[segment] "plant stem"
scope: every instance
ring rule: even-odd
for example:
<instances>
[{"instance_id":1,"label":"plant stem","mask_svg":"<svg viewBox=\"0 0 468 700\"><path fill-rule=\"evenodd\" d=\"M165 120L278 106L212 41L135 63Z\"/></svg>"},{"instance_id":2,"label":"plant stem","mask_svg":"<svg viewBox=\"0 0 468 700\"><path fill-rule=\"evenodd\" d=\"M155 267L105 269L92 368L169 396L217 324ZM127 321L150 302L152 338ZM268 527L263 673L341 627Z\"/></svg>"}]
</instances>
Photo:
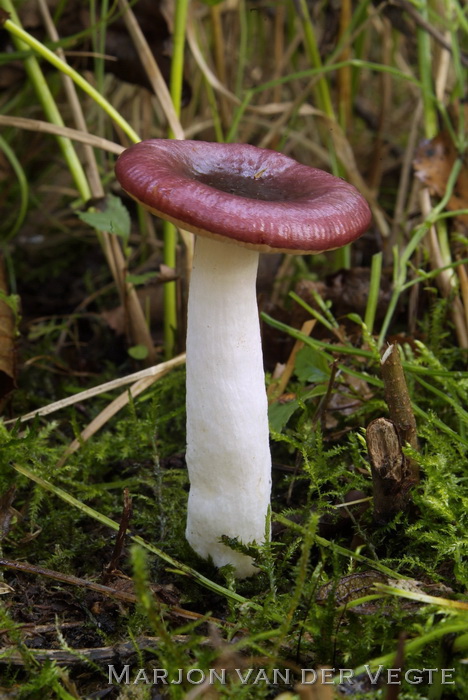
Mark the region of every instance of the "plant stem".
<instances>
[{"instance_id":1,"label":"plant stem","mask_svg":"<svg viewBox=\"0 0 468 700\"><path fill-rule=\"evenodd\" d=\"M7 30L17 39L23 42L51 64L62 72L67 75L87 94L95 101L122 130L132 142L136 143L141 140L139 136L119 113L97 90L76 71L63 61L59 57L40 42L33 37L14 21L7 19L2 26ZM11 0L0 0L0 3L10 12L12 16L16 16L11 4ZM47 84L43 78L43 83L50 94ZM28 50L24 46L22 50Z\"/></svg>"},{"instance_id":2,"label":"plant stem","mask_svg":"<svg viewBox=\"0 0 468 700\"><path fill-rule=\"evenodd\" d=\"M462 619L457 622L438 625L429 632L407 642L404 644L405 658L411 654L415 654L428 645L440 639L445 636L459 634L460 636L454 640L453 645L457 645L457 639L459 652L466 650L467 634L462 634L466 629L466 619ZM391 653L372 660L365 665L360 666L353 671L357 675L363 673L369 669L377 669L381 666L383 668L390 668L394 660L395 653L393 650ZM463 645L460 641L463 640Z\"/></svg>"},{"instance_id":3,"label":"plant stem","mask_svg":"<svg viewBox=\"0 0 468 700\"><path fill-rule=\"evenodd\" d=\"M180 116L181 109L183 78L185 40L188 6L189 0L178 0L175 5L174 29L173 38L173 49L170 78L170 93L176 115ZM174 353L177 328L177 310L176 281L164 283L164 346L166 359L172 357ZM177 261L177 235L175 226L171 223L165 221L163 226L164 236L164 264L173 269L176 269ZM168 135L171 139L176 137L171 128Z\"/></svg>"},{"instance_id":4,"label":"plant stem","mask_svg":"<svg viewBox=\"0 0 468 700\"><path fill-rule=\"evenodd\" d=\"M239 18L239 58L237 63L237 67L235 85L235 93L237 96L241 97L243 91L245 67L246 67L248 60L248 25L246 11L245 0L239 0L238 6ZM280 11L278 7L276 11Z\"/></svg>"},{"instance_id":5,"label":"plant stem","mask_svg":"<svg viewBox=\"0 0 468 700\"><path fill-rule=\"evenodd\" d=\"M396 428L402 446L409 444L414 450L418 450L417 427L399 351L397 344L392 344L383 354L381 361L381 372L384 383L385 397L390 417ZM419 465L411 458L405 458L406 469L403 481L410 483L419 483ZM406 486L406 483L401 485L403 490Z\"/></svg>"},{"instance_id":6,"label":"plant stem","mask_svg":"<svg viewBox=\"0 0 468 700\"><path fill-rule=\"evenodd\" d=\"M436 134L438 130L437 123L437 115L433 98L434 93L431 69L433 64L429 34L424 28L418 27L417 32L418 60L422 91L422 95L424 116L424 126L426 138L433 138ZM427 0L420 0L419 7L420 13L424 20L428 21L428 15Z\"/></svg>"},{"instance_id":7,"label":"plant stem","mask_svg":"<svg viewBox=\"0 0 468 700\"><path fill-rule=\"evenodd\" d=\"M141 536L129 534L128 539L138 544L148 551L157 556L170 566L171 570L183 576L187 576L207 588L218 594L242 604L247 604L259 610L259 605L228 589L212 581L184 563L175 559L155 546L147 542ZM54 494L78 510L114 531L119 532L119 523L80 501L56 485L43 479L30 470L18 464L13 464L14 469L36 483L42 488Z\"/></svg>"},{"instance_id":8,"label":"plant stem","mask_svg":"<svg viewBox=\"0 0 468 700\"><path fill-rule=\"evenodd\" d=\"M370 335L372 335L378 301L381 278L382 262L382 251L372 256L370 281L369 286L369 294L365 314L364 322Z\"/></svg>"},{"instance_id":9,"label":"plant stem","mask_svg":"<svg viewBox=\"0 0 468 700\"><path fill-rule=\"evenodd\" d=\"M98 236L123 304L127 303L130 311L130 324L132 340L148 347L148 361L154 362L154 350L150 335L137 297L133 286L125 283L122 274L125 264L118 241L108 233L103 233ZM8 10L15 21L7 20L4 25L12 34L19 49L28 52L28 45L81 87L112 116L134 141L141 140L112 106L88 83L62 59L24 31L19 24L19 20L11 4L11 0L0 0ZM85 201L104 194L95 165L92 171L93 176L89 182L72 141L68 137L56 136L57 140L62 151L66 163L81 197ZM30 55L25 58L25 67L49 122L57 126L63 127L64 123L55 101L35 56ZM79 113L79 104L74 112ZM94 189L89 186L94 180ZM73 92L69 90L69 96L73 97Z\"/></svg>"},{"instance_id":10,"label":"plant stem","mask_svg":"<svg viewBox=\"0 0 468 700\"><path fill-rule=\"evenodd\" d=\"M107 17L108 11L108 0L104 0L100 4L100 14L98 14L97 0L90 0L90 7L92 26L92 41L95 54L94 61L94 73L97 88L102 95L104 91L105 65L104 59L106 40L107 24L103 19ZM97 128L100 135L104 135L104 123L102 111L99 111L97 117Z\"/></svg>"},{"instance_id":11,"label":"plant stem","mask_svg":"<svg viewBox=\"0 0 468 700\"><path fill-rule=\"evenodd\" d=\"M20 202L18 207L14 207L16 218L9 232L2 236L2 248L10 240L14 237L20 228L26 216L28 204L29 192L27 178L21 164L16 156L15 152L11 148L7 141L0 134L0 149L4 154L9 162L16 176L18 182L20 197Z\"/></svg>"},{"instance_id":12,"label":"plant stem","mask_svg":"<svg viewBox=\"0 0 468 700\"><path fill-rule=\"evenodd\" d=\"M299 5L301 13L304 19L304 33L306 50L312 66L320 71L322 67L322 63L315 36L311 19L306 0L299 0ZM333 106L327 81L325 77L321 76L317 82L315 90L317 101L319 108L327 114L331 119L335 118Z\"/></svg>"},{"instance_id":13,"label":"plant stem","mask_svg":"<svg viewBox=\"0 0 468 700\"><path fill-rule=\"evenodd\" d=\"M371 464L374 520L377 524L386 523L393 519L398 512L404 510L407 504L407 491L404 487L405 483L404 457L395 424L389 419L381 417L374 420L366 427L366 440L369 459Z\"/></svg>"},{"instance_id":14,"label":"plant stem","mask_svg":"<svg viewBox=\"0 0 468 700\"><path fill-rule=\"evenodd\" d=\"M35 56L29 55L24 60L25 69L38 97L48 121L56 125L64 126L64 123L43 73ZM91 193L85 173L71 140L62 136L57 136L58 143L81 198L85 201L91 199ZM18 16L10 0L1 0L3 6L10 14L14 21L6 20L4 27L12 33L16 47L21 51L27 51L29 43L28 39L29 35L22 30Z\"/></svg>"},{"instance_id":15,"label":"plant stem","mask_svg":"<svg viewBox=\"0 0 468 700\"><path fill-rule=\"evenodd\" d=\"M299 0L299 4L300 10L304 19L304 29L305 45L308 56L312 66L320 71L323 67L309 11L306 0ZM316 84L315 89L315 94L317 105L327 116L330 120L335 121L336 119L328 83L325 76L321 75ZM345 246L333 252L333 269L350 269L351 260L350 247ZM330 156L332 167L332 172L338 176L343 176L343 169L338 159L333 141L330 135L325 131L324 137ZM347 61L343 61L343 66L340 71L350 71L350 66Z\"/></svg>"},{"instance_id":16,"label":"plant stem","mask_svg":"<svg viewBox=\"0 0 468 700\"><path fill-rule=\"evenodd\" d=\"M459 175L462 165L461 160L457 159L454 164L447 182L447 188L444 196L441 200L432 210L424 222L417 227L410 241L400 256L395 248L394 277L394 288L380 332L378 344L380 348L384 341L401 293L405 286L407 274L407 266L414 252L438 217L439 213L443 211L447 203L451 196Z\"/></svg>"}]
</instances>

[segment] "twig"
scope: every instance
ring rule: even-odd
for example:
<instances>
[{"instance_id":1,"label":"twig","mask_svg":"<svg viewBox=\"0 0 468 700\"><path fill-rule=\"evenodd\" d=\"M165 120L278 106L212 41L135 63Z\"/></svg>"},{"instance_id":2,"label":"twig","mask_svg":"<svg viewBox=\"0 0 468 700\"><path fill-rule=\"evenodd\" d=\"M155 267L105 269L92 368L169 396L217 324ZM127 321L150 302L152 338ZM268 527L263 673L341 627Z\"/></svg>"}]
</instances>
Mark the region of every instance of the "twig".
<instances>
[{"instance_id":1,"label":"twig","mask_svg":"<svg viewBox=\"0 0 468 700\"><path fill-rule=\"evenodd\" d=\"M417 426L401 361L398 345L393 343L384 352L381 359L381 372L384 383L385 397L388 406L390 418L395 425L402 446L409 444L414 450L418 450ZM419 466L413 459L405 458L405 466L407 470L407 479L416 484L419 480Z\"/></svg>"},{"instance_id":2,"label":"twig","mask_svg":"<svg viewBox=\"0 0 468 700\"><path fill-rule=\"evenodd\" d=\"M406 492L403 492L402 488L404 481L404 456L401 449L401 445L397 430L393 422L385 418L378 418L370 423L366 431L366 441L371 464L373 488L374 520L378 523L387 522L393 518L395 514L404 509Z\"/></svg>"},{"instance_id":3,"label":"twig","mask_svg":"<svg viewBox=\"0 0 468 700\"><path fill-rule=\"evenodd\" d=\"M59 649L40 649L28 648L28 654L32 654L37 661L47 661L62 665L70 665L83 664L84 659L98 663L126 657L137 654L141 649L155 647L161 641L159 637L140 637L133 641L116 644L111 646L91 648L80 648L70 651ZM0 664L11 664L19 666L25 665L24 657L13 647L2 647L0 651ZM178 643L187 643L188 635L175 635L171 638ZM198 643L203 646L209 643L209 639L203 639Z\"/></svg>"},{"instance_id":4,"label":"twig","mask_svg":"<svg viewBox=\"0 0 468 700\"><path fill-rule=\"evenodd\" d=\"M57 631L57 621L55 620L53 624L37 624L33 622L23 623L16 623L16 629L27 637L29 634L40 635ZM60 622L60 629L73 629L78 627L82 627L89 621L86 619L82 619L71 622ZM8 627L0 628L0 634L5 634L9 631Z\"/></svg>"},{"instance_id":5,"label":"twig","mask_svg":"<svg viewBox=\"0 0 468 700\"><path fill-rule=\"evenodd\" d=\"M135 593L125 591L107 586L88 580L32 564L0 558L0 567L35 575L39 575L63 583L90 590L107 597L131 604L136 604L138 599ZM216 618L206 617L206 615L190 611L174 606L170 606L160 601L164 611L190 620L207 620L219 623L223 622Z\"/></svg>"},{"instance_id":6,"label":"twig","mask_svg":"<svg viewBox=\"0 0 468 700\"><path fill-rule=\"evenodd\" d=\"M326 392L319 402L317 410L312 419L312 423L315 427L318 418L320 421L322 432L325 428L326 414L333 390L338 369L338 360L335 359L331 365L330 370L330 375L328 380Z\"/></svg>"},{"instance_id":7,"label":"twig","mask_svg":"<svg viewBox=\"0 0 468 700\"><path fill-rule=\"evenodd\" d=\"M447 51L451 54L453 53L451 45L440 32L421 16L411 3L406 0L392 0L391 4L395 5L405 10L410 15L417 25L423 29L438 43ZM461 61L464 66L468 66L468 57L462 53L460 56Z\"/></svg>"},{"instance_id":8,"label":"twig","mask_svg":"<svg viewBox=\"0 0 468 700\"><path fill-rule=\"evenodd\" d=\"M110 561L105 568L102 580L105 586L116 568L117 563L122 556L126 533L129 526L132 510L132 500L128 488L125 488L123 493L124 497L124 503L119 528Z\"/></svg>"},{"instance_id":9,"label":"twig","mask_svg":"<svg viewBox=\"0 0 468 700\"><path fill-rule=\"evenodd\" d=\"M374 520L379 523L390 521L398 512L406 509L408 502L408 494L411 487L419 481L419 466L415 460L404 455L402 446L409 444L414 450L418 450L417 427L397 344L393 344L386 349L381 358L381 371L384 383L385 396L391 420L382 417L371 422L366 431L366 439L372 472L374 509Z\"/></svg>"},{"instance_id":10,"label":"twig","mask_svg":"<svg viewBox=\"0 0 468 700\"><path fill-rule=\"evenodd\" d=\"M16 561L0 558L0 567L31 574L43 576L60 582L79 587L88 589L114 599L133 604L137 602L137 598L135 594L119 590L84 579L52 570L25 562Z\"/></svg>"}]
</instances>

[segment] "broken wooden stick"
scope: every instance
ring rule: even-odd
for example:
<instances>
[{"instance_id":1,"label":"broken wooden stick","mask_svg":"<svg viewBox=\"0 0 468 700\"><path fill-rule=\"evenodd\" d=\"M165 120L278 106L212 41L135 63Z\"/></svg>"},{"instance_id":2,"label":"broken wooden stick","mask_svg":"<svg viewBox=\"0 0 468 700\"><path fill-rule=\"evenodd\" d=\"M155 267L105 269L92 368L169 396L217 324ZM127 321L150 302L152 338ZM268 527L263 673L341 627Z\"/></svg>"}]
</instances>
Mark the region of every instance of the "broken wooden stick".
<instances>
[{"instance_id":1,"label":"broken wooden stick","mask_svg":"<svg viewBox=\"0 0 468 700\"><path fill-rule=\"evenodd\" d=\"M390 418L378 418L370 423L365 434L372 471L374 510L374 520L380 523L390 521L398 512L406 509L408 502L408 495L411 487L419 481L419 465L414 459L405 455L402 448L407 444L416 451L418 447L416 422L397 344L392 344L384 352L381 359L381 370L384 383L384 390Z\"/></svg>"}]
</instances>

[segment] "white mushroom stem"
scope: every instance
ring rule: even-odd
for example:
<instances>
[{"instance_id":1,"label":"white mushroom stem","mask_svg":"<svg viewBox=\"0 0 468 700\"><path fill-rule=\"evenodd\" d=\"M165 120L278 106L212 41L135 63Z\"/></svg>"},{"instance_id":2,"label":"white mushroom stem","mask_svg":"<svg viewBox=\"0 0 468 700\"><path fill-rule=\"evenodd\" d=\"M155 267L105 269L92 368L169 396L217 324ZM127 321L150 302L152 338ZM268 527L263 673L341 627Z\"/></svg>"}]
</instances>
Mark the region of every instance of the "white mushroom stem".
<instances>
[{"instance_id":1,"label":"white mushroom stem","mask_svg":"<svg viewBox=\"0 0 468 700\"><path fill-rule=\"evenodd\" d=\"M255 286L259 255L256 251L198 236L195 251L188 306L187 351L187 460L190 482L186 536L193 549L204 558L211 557L217 567L232 563L238 577L249 576L257 571L248 556L235 552L220 542L221 534L237 538L244 543L261 542L265 540L265 525L271 490L271 463L267 409L260 331Z\"/></svg>"}]
</instances>

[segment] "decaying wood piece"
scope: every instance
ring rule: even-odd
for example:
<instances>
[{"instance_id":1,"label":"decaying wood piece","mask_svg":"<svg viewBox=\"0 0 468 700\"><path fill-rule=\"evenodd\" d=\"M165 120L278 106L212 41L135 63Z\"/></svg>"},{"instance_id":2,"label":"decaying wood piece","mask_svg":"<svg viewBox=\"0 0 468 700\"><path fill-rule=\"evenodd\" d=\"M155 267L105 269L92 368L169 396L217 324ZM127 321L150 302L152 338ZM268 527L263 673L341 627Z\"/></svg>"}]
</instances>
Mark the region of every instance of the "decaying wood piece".
<instances>
[{"instance_id":1,"label":"decaying wood piece","mask_svg":"<svg viewBox=\"0 0 468 700\"><path fill-rule=\"evenodd\" d=\"M405 462L398 433L395 424L387 418L378 418L370 423L366 431L366 438L369 457L371 462L373 486L374 520L379 523L388 521L405 506L405 498L407 491L402 490L405 482Z\"/></svg>"},{"instance_id":2,"label":"decaying wood piece","mask_svg":"<svg viewBox=\"0 0 468 700\"><path fill-rule=\"evenodd\" d=\"M390 418L378 418L370 423L366 432L367 445L372 471L374 507L374 518L376 522L387 522L407 506L409 489L419 481L419 468L417 462L403 453L402 446L409 445L414 449L418 450L417 428L415 419L397 345L389 346L382 355L381 366L386 401L388 406Z\"/></svg>"},{"instance_id":3,"label":"decaying wood piece","mask_svg":"<svg viewBox=\"0 0 468 700\"><path fill-rule=\"evenodd\" d=\"M418 451L417 427L405 377L397 344L392 344L384 352L381 359L381 370L384 383L385 398L388 406L390 419L394 422L402 446L408 445ZM415 483L419 483L419 467L415 460L405 457L405 465L408 479Z\"/></svg>"},{"instance_id":4,"label":"decaying wood piece","mask_svg":"<svg viewBox=\"0 0 468 700\"><path fill-rule=\"evenodd\" d=\"M28 654L39 662L52 662L58 665L81 665L86 661L92 661L99 663L113 661L114 663L122 659L133 656L145 649L155 649L161 641L161 637L140 637L134 640L109 646L92 648L62 649L42 649L28 648ZM25 657L13 646L0 648L0 665L8 664L18 666L25 666ZM172 635L173 641L180 643L187 643L188 635ZM201 639L201 645L207 645L209 640Z\"/></svg>"}]
</instances>

